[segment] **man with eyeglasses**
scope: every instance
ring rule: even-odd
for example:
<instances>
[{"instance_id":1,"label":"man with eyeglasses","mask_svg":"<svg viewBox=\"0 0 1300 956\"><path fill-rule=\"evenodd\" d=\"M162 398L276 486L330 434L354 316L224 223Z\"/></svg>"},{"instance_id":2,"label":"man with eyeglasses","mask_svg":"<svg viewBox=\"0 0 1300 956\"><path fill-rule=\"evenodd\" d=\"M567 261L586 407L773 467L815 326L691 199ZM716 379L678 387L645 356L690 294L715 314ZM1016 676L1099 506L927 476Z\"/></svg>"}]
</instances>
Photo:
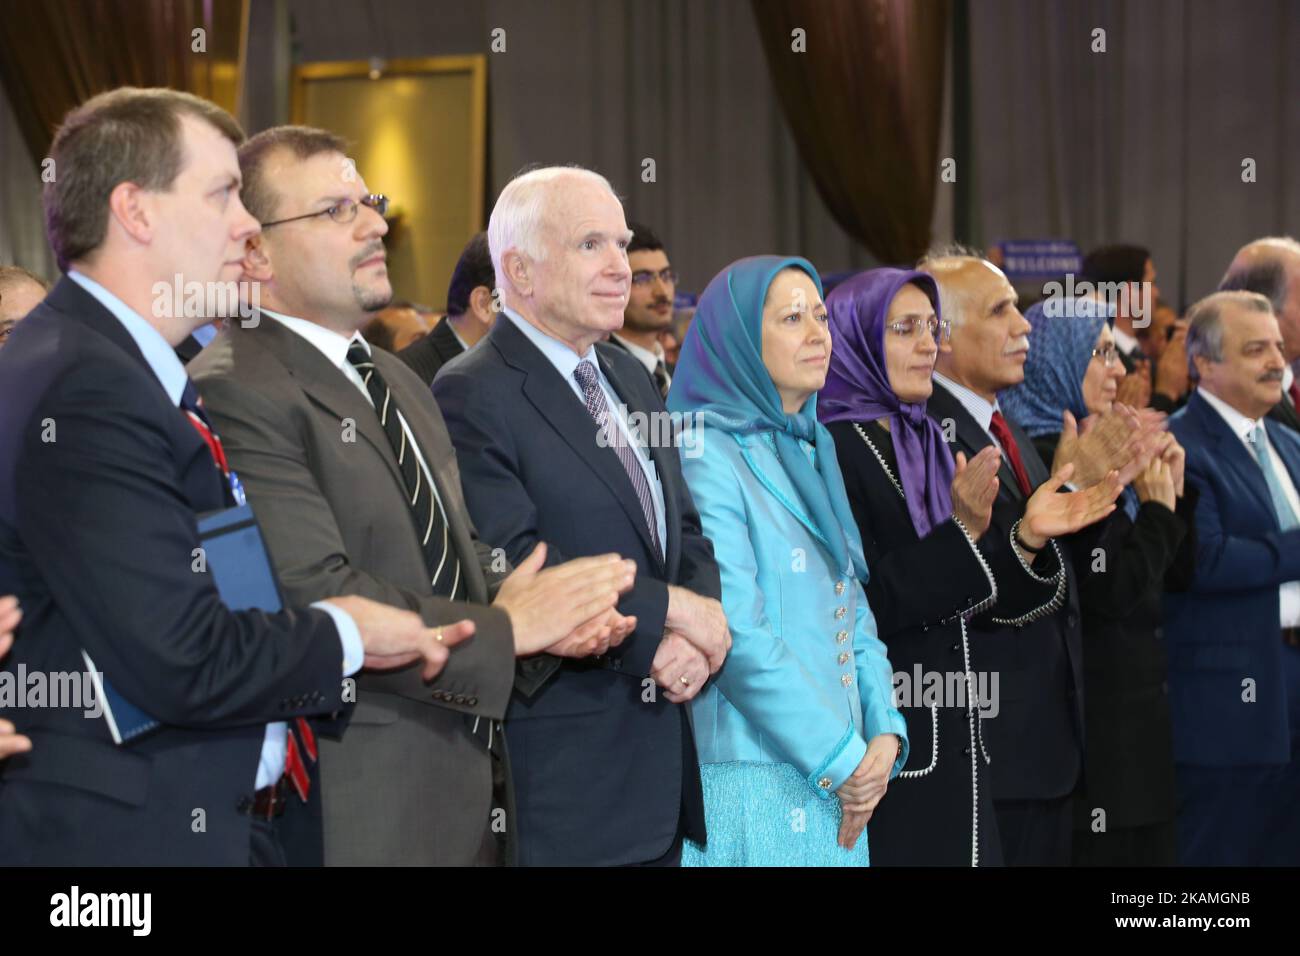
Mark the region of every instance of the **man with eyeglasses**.
<instances>
[{"instance_id":1,"label":"man with eyeglasses","mask_svg":"<svg viewBox=\"0 0 1300 956\"><path fill-rule=\"evenodd\" d=\"M610 343L634 356L648 371L661 395L666 398L671 382L661 335L666 330L672 328L676 277L662 243L648 227L638 223L629 223L633 236L627 247L628 262L631 269L631 287L622 329L610 335Z\"/></svg>"},{"instance_id":2,"label":"man with eyeglasses","mask_svg":"<svg viewBox=\"0 0 1300 956\"><path fill-rule=\"evenodd\" d=\"M359 331L393 297L385 263L386 197L371 193L334 133L303 127L277 127L254 136L238 151L247 208L263 225L244 250L243 281L258 283L261 313L251 322L233 322L190 366L249 498L289 597L353 592L418 612L430 626L466 617L476 623L474 638L455 650L437 680L427 684L415 670L357 675L355 711L341 741L320 741L325 865L492 865L508 860L515 826L501 724L514 682L516 656L600 654L631 630L613 609L616 592L632 586L631 564L606 553L544 570L545 545L521 557L518 569L479 540L466 510L453 448L429 389L398 357L367 344Z\"/></svg>"}]
</instances>

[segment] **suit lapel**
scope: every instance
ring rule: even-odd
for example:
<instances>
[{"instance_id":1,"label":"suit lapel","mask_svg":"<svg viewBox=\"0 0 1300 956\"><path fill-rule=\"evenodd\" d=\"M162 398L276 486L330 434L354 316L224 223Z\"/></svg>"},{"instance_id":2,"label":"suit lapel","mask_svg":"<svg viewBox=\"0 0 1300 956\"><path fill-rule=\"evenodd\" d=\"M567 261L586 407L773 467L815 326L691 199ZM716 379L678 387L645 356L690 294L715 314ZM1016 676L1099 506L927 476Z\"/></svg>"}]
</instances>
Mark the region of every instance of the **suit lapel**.
<instances>
[{"instance_id":1,"label":"suit lapel","mask_svg":"<svg viewBox=\"0 0 1300 956\"><path fill-rule=\"evenodd\" d=\"M506 316L498 321L490 334L490 341L507 363L525 374L523 394L557 434L612 492L643 540L649 553L655 553L646 520L630 480L613 449L598 445L596 424L582 403L549 361Z\"/></svg>"},{"instance_id":2,"label":"suit lapel","mask_svg":"<svg viewBox=\"0 0 1300 956\"><path fill-rule=\"evenodd\" d=\"M1211 458L1234 472L1240 481L1251 489L1259 505L1273 516L1274 510L1270 493L1262 471L1252 452L1247 450L1222 417L1199 393L1194 393L1189 402L1189 414L1195 414L1211 448Z\"/></svg>"},{"instance_id":3,"label":"suit lapel","mask_svg":"<svg viewBox=\"0 0 1300 956\"><path fill-rule=\"evenodd\" d=\"M447 523L462 566L462 578L467 584L471 601L478 603L487 603L487 589L475 548L451 443L444 425L434 415L432 394L421 384L418 390L409 388L406 376L411 374L399 359L380 349L373 349L372 355L379 372L384 376L420 450L435 484Z\"/></svg>"},{"instance_id":4,"label":"suit lapel","mask_svg":"<svg viewBox=\"0 0 1300 956\"><path fill-rule=\"evenodd\" d=\"M445 316L430 334L432 342L435 346L441 362L445 364L465 351L460 344L447 318Z\"/></svg>"},{"instance_id":5,"label":"suit lapel","mask_svg":"<svg viewBox=\"0 0 1300 956\"><path fill-rule=\"evenodd\" d=\"M390 444L373 407L341 370L333 366L316 347L272 318L259 316L259 322L246 328L233 325L234 334L258 336L258 341L278 358L312 401L338 419L342 436L343 423L350 420L359 434L372 446L399 489L405 494L405 486Z\"/></svg>"},{"instance_id":6,"label":"suit lapel","mask_svg":"<svg viewBox=\"0 0 1300 956\"><path fill-rule=\"evenodd\" d=\"M954 455L959 450L964 451L969 460L983 448L994 444L991 438L954 395L936 379L932 394L927 404L927 413L946 432L945 420L951 420L955 427L955 441L950 449ZM1017 502L1025 500L1014 472L1008 463L1005 456L1001 456L999 471L999 495L1005 494L1012 500Z\"/></svg>"}]
</instances>

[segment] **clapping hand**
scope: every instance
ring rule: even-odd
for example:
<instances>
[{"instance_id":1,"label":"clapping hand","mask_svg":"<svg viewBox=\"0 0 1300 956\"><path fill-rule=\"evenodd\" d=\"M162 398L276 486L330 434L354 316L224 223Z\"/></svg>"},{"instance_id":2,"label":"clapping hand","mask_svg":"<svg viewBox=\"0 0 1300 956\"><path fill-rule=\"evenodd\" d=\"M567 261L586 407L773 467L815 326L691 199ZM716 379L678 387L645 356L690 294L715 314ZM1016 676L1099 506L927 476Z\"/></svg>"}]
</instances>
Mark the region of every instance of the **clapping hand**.
<instances>
[{"instance_id":1,"label":"clapping hand","mask_svg":"<svg viewBox=\"0 0 1300 956\"><path fill-rule=\"evenodd\" d=\"M1036 550L1045 546L1047 539L1067 535L1106 517L1115 510L1115 502L1123 488L1117 471L1112 471L1096 484L1072 493L1058 493L1058 489L1070 479L1074 465L1067 464L1057 470L1049 480L1040 486L1028 500L1020 524L1019 534L1023 542Z\"/></svg>"},{"instance_id":2,"label":"clapping hand","mask_svg":"<svg viewBox=\"0 0 1300 956\"><path fill-rule=\"evenodd\" d=\"M15 632L22 616L17 599L11 596L0 598L0 661L4 658L12 646ZM31 750L31 740L25 736L18 735L13 724L4 720L0 720L0 759Z\"/></svg>"},{"instance_id":3,"label":"clapping hand","mask_svg":"<svg viewBox=\"0 0 1300 956\"><path fill-rule=\"evenodd\" d=\"M954 517L962 523L974 539L978 540L987 529L991 521L993 504L996 498L999 484L997 474L1002 460L996 446L990 446L984 448L968 462L964 453L959 451L956 455L956 467L951 487L951 497Z\"/></svg>"}]
</instances>

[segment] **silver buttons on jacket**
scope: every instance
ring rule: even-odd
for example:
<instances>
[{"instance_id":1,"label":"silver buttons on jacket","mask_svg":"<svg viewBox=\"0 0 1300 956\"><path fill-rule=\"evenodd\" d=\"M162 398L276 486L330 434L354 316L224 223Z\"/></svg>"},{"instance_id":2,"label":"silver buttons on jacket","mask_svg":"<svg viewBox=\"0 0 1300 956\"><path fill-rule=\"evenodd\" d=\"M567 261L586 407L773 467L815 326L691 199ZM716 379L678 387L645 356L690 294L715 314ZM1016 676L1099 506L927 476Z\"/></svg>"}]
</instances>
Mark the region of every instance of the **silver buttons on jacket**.
<instances>
[{"instance_id":1,"label":"silver buttons on jacket","mask_svg":"<svg viewBox=\"0 0 1300 956\"><path fill-rule=\"evenodd\" d=\"M849 687L853 682L853 676L850 674L845 674L841 676L841 682L844 687Z\"/></svg>"},{"instance_id":2,"label":"silver buttons on jacket","mask_svg":"<svg viewBox=\"0 0 1300 956\"><path fill-rule=\"evenodd\" d=\"M842 620L845 616L847 612L847 608L843 606L839 606L835 611L834 616L836 620Z\"/></svg>"},{"instance_id":3,"label":"silver buttons on jacket","mask_svg":"<svg viewBox=\"0 0 1300 956\"><path fill-rule=\"evenodd\" d=\"M818 785L821 789L828 790L831 788L833 782L831 778L824 776L818 780Z\"/></svg>"},{"instance_id":4,"label":"silver buttons on jacket","mask_svg":"<svg viewBox=\"0 0 1300 956\"><path fill-rule=\"evenodd\" d=\"M843 595L845 591L846 586L843 581L837 581L834 588L837 596Z\"/></svg>"},{"instance_id":5,"label":"silver buttons on jacket","mask_svg":"<svg viewBox=\"0 0 1300 956\"><path fill-rule=\"evenodd\" d=\"M838 664L842 665L847 664L850 659L850 654L847 652L841 652L837 659Z\"/></svg>"},{"instance_id":6,"label":"silver buttons on jacket","mask_svg":"<svg viewBox=\"0 0 1300 956\"><path fill-rule=\"evenodd\" d=\"M842 630L837 633L836 638L837 643L842 644L846 642L848 638L848 632L843 630Z\"/></svg>"}]
</instances>

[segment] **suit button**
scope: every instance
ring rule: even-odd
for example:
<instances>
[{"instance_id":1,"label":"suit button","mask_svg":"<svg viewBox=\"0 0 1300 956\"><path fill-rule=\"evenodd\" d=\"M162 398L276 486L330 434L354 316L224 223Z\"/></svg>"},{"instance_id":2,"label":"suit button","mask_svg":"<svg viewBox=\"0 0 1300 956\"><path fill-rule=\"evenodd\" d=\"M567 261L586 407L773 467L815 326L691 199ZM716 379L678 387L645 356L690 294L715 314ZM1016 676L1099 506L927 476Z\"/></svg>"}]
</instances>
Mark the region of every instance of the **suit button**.
<instances>
[{"instance_id":1,"label":"suit button","mask_svg":"<svg viewBox=\"0 0 1300 956\"><path fill-rule=\"evenodd\" d=\"M846 664L850 660L850 656L848 652L841 652L837 659L838 664L842 665Z\"/></svg>"},{"instance_id":2,"label":"suit button","mask_svg":"<svg viewBox=\"0 0 1300 956\"><path fill-rule=\"evenodd\" d=\"M849 674L845 674L841 676L841 682L844 687L848 687L852 684L853 680L853 676Z\"/></svg>"},{"instance_id":3,"label":"suit button","mask_svg":"<svg viewBox=\"0 0 1300 956\"><path fill-rule=\"evenodd\" d=\"M833 781L828 777L823 777L818 780L818 785L821 789L828 790L831 788Z\"/></svg>"},{"instance_id":4,"label":"suit button","mask_svg":"<svg viewBox=\"0 0 1300 956\"><path fill-rule=\"evenodd\" d=\"M960 649L960 643L952 643L950 650L953 652L958 652Z\"/></svg>"},{"instance_id":5,"label":"suit button","mask_svg":"<svg viewBox=\"0 0 1300 956\"><path fill-rule=\"evenodd\" d=\"M462 694L458 694L453 697L453 702L458 705L465 705L467 701L466 696Z\"/></svg>"},{"instance_id":6,"label":"suit button","mask_svg":"<svg viewBox=\"0 0 1300 956\"><path fill-rule=\"evenodd\" d=\"M474 707L478 705L478 698L474 696L468 697L467 703L469 706Z\"/></svg>"},{"instance_id":7,"label":"suit button","mask_svg":"<svg viewBox=\"0 0 1300 956\"><path fill-rule=\"evenodd\" d=\"M836 638L837 643L845 643L848 638L848 632L843 630L842 630L837 633Z\"/></svg>"},{"instance_id":8,"label":"suit button","mask_svg":"<svg viewBox=\"0 0 1300 956\"><path fill-rule=\"evenodd\" d=\"M963 748L963 754L970 757L971 751L971 747L967 746Z\"/></svg>"},{"instance_id":9,"label":"suit button","mask_svg":"<svg viewBox=\"0 0 1300 956\"><path fill-rule=\"evenodd\" d=\"M622 662L621 658L616 657L610 659L609 664L610 668L617 671L621 670Z\"/></svg>"},{"instance_id":10,"label":"suit button","mask_svg":"<svg viewBox=\"0 0 1300 956\"><path fill-rule=\"evenodd\" d=\"M842 606L837 608L834 614L835 620L842 620L845 616L848 610Z\"/></svg>"},{"instance_id":11,"label":"suit button","mask_svg":"<svg viewBox=\"0 0 1300 956\"><path fill-rule=\"evenodd\" d=\"M835 595L843 595L845 589L845 583L842 581L840 581L835 583Z\"/></svg>"}]
</instances>

